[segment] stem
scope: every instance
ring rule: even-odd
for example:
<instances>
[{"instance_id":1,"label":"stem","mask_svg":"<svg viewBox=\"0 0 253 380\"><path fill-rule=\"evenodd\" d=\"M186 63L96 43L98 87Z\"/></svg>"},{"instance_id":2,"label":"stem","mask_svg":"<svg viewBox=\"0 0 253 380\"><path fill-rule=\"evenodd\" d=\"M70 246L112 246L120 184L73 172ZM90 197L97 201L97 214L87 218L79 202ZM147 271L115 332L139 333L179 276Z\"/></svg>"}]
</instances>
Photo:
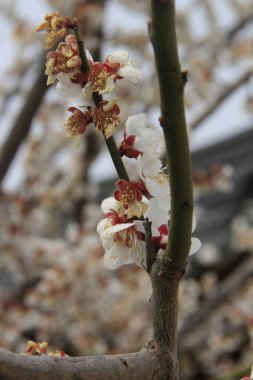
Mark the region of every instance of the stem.
<instances>
[{"instance_id":1,"label":"stem","mask_svg":"<svg viewBox=\"0 0 253 380\"><path fill-rule=\"evenodd\" d=\"M105 141L111 157L119 178L124 179L128 181L129 179L128 175L120 155L116 144L113 136L111 136L111 137L107 139L105 137ZM77 26L74 30L75 36L77 40L78 45L82 62L82 66L81 68L83 72L86 72L90 70L90 68L86 55L83 42L81 38L80 33L78 28ZM99 103L103 101L103 100L102 96L95 92L93 92L93 100L96 107L98 107Z\"/></svg>"},{"instance_id":2,"label":"stem","mask_svg":"<svg viewBox=\"0 0 253 380\"><path fill-rule=\"evenodd\" d=\"M81 68L84 73L90 70L90 68L86 55L83 42L80 35L79 29L80 28L76 27L74 29L75 36L78 44L80 55L82 61L82 65Z\"/></svg>"},{"instance_id":3,"label":"stem","mask_svg":"<svg viewBox=\"0 0 253 380\"><path fill-rule=\"evenodd\" d=\"M122 160L119 154L117 146L113 137L114 136L109 137L111 138L105 139L106 144L110 154L116 170L118 175L120 179L124 179L128 181L129 181L129 178L126 170Z\"/></svg>"},{"instance_id":4,"label":"stem","mask_svg":"<svg viewBox=\"0 0 253 380\"><path fill-rule=\"evenodd\" d=\"M169 167L169 173L171 184L171 215L169 229L169 240L167 250L164 256L164 263L169 268L173 267L184 266L189 252L191 241L192 216L193 210L193 197L191 173L191 167L186 123L184 109L183 91L186 80L186 75L181 72L177 48L177 43L175 27L175 0L151 0L151 11L150 38L153 46L155 57L160 89L161 107L161 116L160 121L164 131Z\"/></svg>"}]
</instances>

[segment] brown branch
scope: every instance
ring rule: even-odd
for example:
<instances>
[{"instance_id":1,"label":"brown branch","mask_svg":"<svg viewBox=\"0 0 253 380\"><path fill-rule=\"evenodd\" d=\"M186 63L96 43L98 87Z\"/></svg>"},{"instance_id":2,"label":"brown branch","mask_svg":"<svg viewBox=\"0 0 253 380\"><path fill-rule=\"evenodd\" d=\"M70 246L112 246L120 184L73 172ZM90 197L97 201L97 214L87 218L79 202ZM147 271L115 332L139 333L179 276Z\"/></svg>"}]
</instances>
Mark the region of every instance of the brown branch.
<instances>
[{"instance_id":1,"label":"brown branch","mask_svg":"<svg viewBox=\"0 0 253 380\"><path fill-rule=\"evenodd\" d=\"M29 62L27 65L22 68L23 69L19 71L17 80L16 81L14 88L13 86L8 92L4 91L4 94L2 102L0 105L0 114L3 115L4 115L4 113L8 107L8 105L13 96L19 94L20 92L20 83L22 79L23 76L25 76L29 69L32 62ZM8 72L7 71L6 75L10 76L10 73Z\"/></svg>"},{"instance_id":2,"label":"brown branch","mask_svg":"<svg viewBox=\"0 0 253 380\"><path fill-rule=\"evenodd\" d=\"M46 80L44 72L44 64L42 64L39 73L32 86L28 94L24 104L16 118L13 126L6 140L1 148L0 155L0 184L1 184L16 154L19 148L27 136L29 132L33 118L35 114L41 103L41 101L47 89L46 84ZM40 62L45 62L41 57Z\"/></svg>"},{"instance_id":3,"label":"brown branch","mask_svg":"<svg viewBox=\"0 0 253 380\"><path fill-rule=\"evenodd\" d=\"M218 41L209 46L209 52L213 52L216 54L222 49L226 46L230 44L232 40L236 35L239 32L252 21L253 17L253 11L252 11L241 18L240 18L238 22L233 26L227 32L222 34L222 40L218 40ZM198 42L194 47L196 49L203 47L206 47L207 45L210 41L206 38ZM189 49L189 53L191 51L192 47L192 45Z\"/></svg>"},{"instance_id":4,"label":"brown branch","mask_svg":"<svg viewBox=\"0 0 253 380\"><path fill-rule=\"evenodd\" d=\"M80 179L81 183L88 184L89 182L89 169L92 163L96 158L102 146L102 141L97 135L96 131L90 131L90 133L87 133L85 137L85 149L83 153L83 158L82 162L83 166L82 171L82 175ZM96 37L97 41L96 46L93 47L91 53L95 61L100 61L101 57L101 47L103 43L104 37L103 25L101 21L101 24L96 23L96 30L90 30L87 26L85 21L87 21L87 15L90 15L89 9L86 16L82 21L80 25L80 29L85 38L89 38L89 33L92 38ZM90 6L94 6L98 13L103 14L106 0L98 0L89 2L83 0L76 5L75 14L76 17L79 17L79 10L85 15L85 9ZM83 210L89 199L88 198L84 191L81 197L74 202L73 210L75 219L80 223L83 217ZM81 49L83 49L83 45L80 40L79 42Z\"/></svg>"},{"instance_id":5,"label":"brown branch","mask_svg":"<svg viewBox=\"0 0 253 380\"><path fill-rule=\"evenodd\" d=\"M153 325L153 334L154 342L156 342L164 356L160 358L161 370L165 376L166 373L171 375L162 377L162 379L175 380L179 380L177 354L177 330L178 308L178 293L179 283L182 276L181 267L178 272L175 269L173 278L170 271L166 274L166 267L161 258L158 258L152 266L150 274L153 290L153 294L151 300L151 309ZM158 379L155 376L154 379Z\"/></svg>"},{"instance_id":6,"label":"brown branch","mask_svg":"<svg viewBox=\"0 0 253 380\"><path fill-rule=\"evenodd\" d=\"M88 357L63 357L35 356L19 355L0 349L0 376L1 380L71 380L131 380L145 379L148 380L160 379L153 376L159 363L159 356L155 355L154 348L135 353L116 355L111 355Z\"/></svg>"},{"instance_id":7,"label":"brown branch","mask_svg":"<svg viewBox=\"0 0 253 380\"><path fill-rule=\"evenodd\" d=\"M206 109L204 109L202 113L197 116L190 124L192 129L196 128L197 127L208 117L215 111L216 111L219 106L242 85L248 81L253 73L252 68L251 68L247 71L240 77L230 85L225 88L214 100L214 101L207 106Z\"/></svg>"},{"instance_id":8,"label":"brown branch","mask_svg":"<svg viewBox=\"0 0 253 380\"><path fill-rule=\"evenodd\" d=\"M228 43L232 40L234 36L244 28L249 23L253 20L253 11L250 12L243 17L230 29L225 37L225 42Z\"/></svg>"}]
</instances>

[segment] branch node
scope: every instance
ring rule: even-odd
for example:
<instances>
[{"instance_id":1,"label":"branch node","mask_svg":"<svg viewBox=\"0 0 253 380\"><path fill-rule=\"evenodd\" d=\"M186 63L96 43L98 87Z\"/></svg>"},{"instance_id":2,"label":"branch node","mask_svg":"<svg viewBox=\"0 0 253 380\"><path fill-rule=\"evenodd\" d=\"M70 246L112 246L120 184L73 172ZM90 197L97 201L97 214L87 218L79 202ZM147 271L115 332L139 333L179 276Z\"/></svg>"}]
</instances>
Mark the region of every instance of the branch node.
<instances>
[{"instance_id":1,"label":"branch node","mask_svg":"<svg viewBox=\"0 0 253 380\"><path fill-rule=\"evenodd\" d=\"M147 344L146 343L144 347L148 353L152 355L157 356L161 355L161 351L159 341L156 339L151 339Z\"/></svg>"},{"instance_id":2,"label":"branch node","mask_svg":"<svg viewBox=\"0 0 253 380\"><path fill-rule=\"evenodd\" d=\"M182 207L193 208L193 203L187 200L188 201L186 201L182 203Z\"/></svg>"},{"instance_id":3,"label":"branch node","mask_svg":"<svg viewBox=\"0 0 253 380\"><path fill-rule=\"evenodd\" d=\"M152 24L150 19L147 23L148 34L150 35L151 34Z\"/></svg>"},{"instance_id":4,"label":"branch node","mask_svg":"<svg viewBox=\"0 0 253 380\"><path fill-rule=\"evenodd\" d=\"M187 262L186 265L172 268L167 266L162 268L158 273L158 277L162 280L172 281L173 280L180 280L183 276L185 274Z\"/></svg>"},{"instance_id":5,"label":"branch node","mask_svg":"<svg viewBox=\"0 0 253 380\"><path fill-rule=\"evenodd\" d=\"M164 128L165 128L167 124L166 123L165 118L162 116L161 115L158 119L161 127Z\"/></svg>"},{"instance_id":6,"label":"branch node","mask_svg":"<svg viewBox=\"0 0 253 380\"><path fill-rule=\"evenodd\" d=\"M119 358L121 363L126 367L128 368L128 364L127 360L121 357Z\"/></svg>"},{"instance_id":7,"label":"branch node","mask_svg":"<svg viewBox=\"0 0 253 380\"><path fill-rule=\"evenodd\" d=\"M182 74L182 77L184 85L185 86L188 81L188 70L183 70L181 74Z\"/></svg>"}]
</instances>

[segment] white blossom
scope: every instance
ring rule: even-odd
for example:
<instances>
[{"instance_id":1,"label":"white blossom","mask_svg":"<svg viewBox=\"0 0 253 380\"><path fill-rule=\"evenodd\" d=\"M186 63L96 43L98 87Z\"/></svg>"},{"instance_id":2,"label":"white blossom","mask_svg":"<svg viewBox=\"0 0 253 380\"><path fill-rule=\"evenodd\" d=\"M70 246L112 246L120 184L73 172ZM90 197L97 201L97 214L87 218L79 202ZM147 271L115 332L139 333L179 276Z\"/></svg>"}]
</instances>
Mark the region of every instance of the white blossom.
<instances>
[{"instance_id":1,"label":"white blossom","mask_svg":"<svg viewBox=\"0 0 253 380\"><path fill-rule=\"evenodd\" d=\"M139 266L145 265L145 242L137 238L138 232L144 233L144 229L141 221L135 221L123 223L112 224L110 217L100 220L97 230L105 252L104 259L104 265L110 269L116 269L121 265L134 263ZM108 209L115 201L113 198L104 199L102 206L103 211Z\"/></svg>"},{"instance_id":2,"label":"white blossom","mask_svg":"<svg viewBox=\"0 0 253 380\"><path fill-rule=\"evenodd\" d=\"M130 179L137 181L141 179L151 197L150 199L145 198L148 208L144 215L145 218L152 222L152 232L153 236L159 236L158 227L169 222L169 213L171 204L170 199L170 189L168 177L164 172L161 161L156 157L151 157L145 154L137 156L137 160L133 158L127 158L123 159L127 169L131 174Z\"/></svg>"},{"instance_id":3,"label":"white blossom","mask_svg":"<svg viewBox=\"0 0 253 380\"><path fill-rule=\"evenodd\" d=\"M135 84L139 82L141 78L141 76L139 67L137 67L135 63L129 60L129 55L127 51L119 50L107 57L107 62L113 64L117 63L121 66L120 67L117 73L119 76L127 79L131 82Z\"/></svg>"},{"instance_id":4,"label":"white blossom","mask_svg":"<svg viewBox=\"0 0 253 380\"><path fill-rule=\"evenodd\" d=\"M133 145L133 149L139 151L152 157L156 156L157 158L161 154L163 147L163 143L162 136L153 128L148 126L147 119L146 115L141 113L141 114L131 116L127 118L126 125L126 137L131 136L135 136L134 144Z\"/></svg>"},{"instance_id":5,"label":"white blossom","mask_svg":"<svg viewBox=\"0 0 253 380\"><path fill-rule=\"evenodd\" d=\"M58 95L66 99L81 98L81 93L82 89L80 84L73 83L70 78L70 75L69 75L65 73L61 73L57 75L58 82L56 86L56 91Z\"/></svg>"},{"instance_id":6,"label":"white blossom","mask_svg":"<svg viewBox=\"0 0 253 380\"><path fill-rule=\"evenodd\" d=\"M91 106L93 105L92 96L87 94L84 90L84 87L82 90L81 84L77 83L73 83L69 75L65 73L60 73L58 76L58 82L56 86L56 91L59 96L67 100L70 100L72 105L83 106Z\"/></svg>"}]
</instances>

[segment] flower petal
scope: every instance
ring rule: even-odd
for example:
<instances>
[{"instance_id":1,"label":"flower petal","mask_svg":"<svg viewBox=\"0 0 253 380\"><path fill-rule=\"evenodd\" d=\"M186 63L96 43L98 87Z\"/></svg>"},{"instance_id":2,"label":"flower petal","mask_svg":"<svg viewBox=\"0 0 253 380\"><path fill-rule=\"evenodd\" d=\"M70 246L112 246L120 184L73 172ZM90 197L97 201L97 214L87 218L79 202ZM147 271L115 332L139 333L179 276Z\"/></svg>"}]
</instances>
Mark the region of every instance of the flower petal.
<instances>
[{"instance_id":1,"label":"flower petal","mask_svg":"<svg viewBox=\"0 0 253 380\"><path fill-rule=\"evenodd\" d=\"M128 248L122 248L118 247L115 243L110 249L106 250L104 257L104 263L107 268L112 269L116 269L124 264L128 264L133 263L133 258L131 254L131 250Z\"/></svg>"},{"instance_id":2,"label":"flower petal","mask_svg":"<svg viewBox=\"0 0 253 380\"><path fill-rule=\"evenodd\" d=\"M196 218L193 214L192 223L192 232L194 232L196 227Z\"/></svg>"},{"instance_id":3,"label":"flower petal","mask_svg":"<svg viewBox=\"0 0 253 380\"><path fill-rule=\"evenodd\" d=\"M170 207L170 190L169 183L161 183L163 184L158 183L152 179L147 177L146 179L145 177L145 184L148 191L152 196L163 203L163 207L166 207L168 210Z\"/></svg>"},{"instance_id":4,"label":"flower petal","mask_svg":"<svg viewBox=\"0 0 253 380\"><path fill-rule=\"evenodd\" d=\"M142 114L135 115L128 117L127 121L126 122L126 131L127 135L137 135L140 128L146 127L147 123L147 118L145 114L141 113Z\"/></svg>"},{"instance_id":5,"label":"flower petal","mask_svg":"<svg viewBox=\"0 0 253 380\"><path fill-rule=\"evenodd\" d=\"M140 157L141 163L143 176L146 177L154 177L160 172L162 167L162 163L160 159L156 157L150 157L149 155L145 154L144 154Z\"/></svg>"},{"instance_id":6,"label":"flower petal","mask_svg":"<svg viewBox=\"0 0 253 380\"><path fill-rule=\"evenodd\" d=\"M121 50L119 50L117 51L108 57L109 64L110 63L119 63L121 65L126 65L128 63L129 55L127 51Z\"/></svg>"},{"instance_id":7,"label":"flower petal","mask_svg":"<svg viewBox=\"0 0 253 380\"><path fill-rule=\"evenodd\" d=\"M109 234L115 234L115 233L128 228L134 225L136 223L132 222L130 223L123 223L117 224L113 226L109 227L105 230L107 236L108 233Z\"/></svg>"},{"instance_id":8,"label":"flower petal","mask_svg":"<svg viewBox=\"0 0 253 380\"><path fill-rule=\"evenodd\" d=\"M91 54L88 49L85 49L85 55L86 53L87 60L93 62L93 58Z\"/></svg>"},{"instance_id":9,"label":"flower petal","mask_svg":"<svg viewBox=\"0 0 253 380\"><path fill-rule=\"evenodd\" d=\"M115 209L116 201L114 198L115 197L109 197L105 199L102 202L101 206L102 212L106 214L112 209L114 210Z\"/></svg>"},{"instance_id":10,"label":"flower petal","mask_svg":"<svg viewBox=\"0 0 253 380\"><path fill-rule=\"evenodd\" d=\"M138 67L135 67L130 64L122 67L118 70L118 75L129 80L130 82L134 84L138 83L141 79L141 75L140 70Z\"/></svg>"},{"instance_id":11,"label":"flower petal","mask_svg":"<svg viewBox=\"0 0 253 380\"><path fill-rule=\"evenodd\" d=\"M189 253L189 255L193 255L194 254L200 249L201 245L201 243L199 239L193 237L191 240L191 247Z\"/></svg>"},{"instance_id":12,"label":"flower petal","mask_svg":"<svg viewBox=\"0 0 253 380\"><path fill-rule=\"evenodd\" d=\"M97 231L100 236L101 236L102 232L103 233L105 229L105 224L107 223L107 219L106 218L102 219L98 224L97 227Z\"/></svg>"},{"instance_id":13,"label":"flower petal","mask_svg":"<svg viewBox=\"0 0 253 380\"><path fill-rule=\"evenodd\" d=\"M146 213L144 215L145 218L149 218L147 219L152 222L152 235L155 236L159 236L160 234L159 230L158 229L161 225L165 224L167 225L168 224L169 216L169 209L166 207L160 207L160 205L156 198L151 198L148 203L148 209Z\"/></svg>"},{"instance_id":14,"label":"flower petal","mask_svg":"<svg viewBox=\"0 0 253 380\"><path fill-rule=\"evenodd\" d=\"M56 91L58 95L66 99L75 99L73 98L81 99L82 91L81 86L82 85L71 82L70 78L68 74L66 74L62 73L57 76L58 82L56 86Z\"/></svg>"}]
</instances>

